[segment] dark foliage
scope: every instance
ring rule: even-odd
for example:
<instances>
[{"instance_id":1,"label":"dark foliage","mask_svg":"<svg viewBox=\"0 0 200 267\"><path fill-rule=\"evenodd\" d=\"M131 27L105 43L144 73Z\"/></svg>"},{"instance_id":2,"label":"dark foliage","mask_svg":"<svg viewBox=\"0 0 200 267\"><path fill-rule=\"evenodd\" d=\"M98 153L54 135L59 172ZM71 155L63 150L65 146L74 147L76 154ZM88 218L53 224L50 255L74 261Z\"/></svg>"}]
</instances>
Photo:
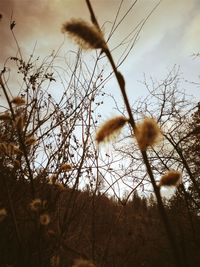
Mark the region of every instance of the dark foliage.
<instances>
[{"instance_id":1,"label":"dark foliage","mask_svg":"<svg viewBox=\"0 0 200 267\"><path fill-rule=\"evenodd\" d=\"M168 241L157 211L156 204L140 197L135 193L132 199L126 205L122 205L110 199L103 195L94 195L89 192L74 191L69 188L60 188L56 185L35 182L35 186L37 193L37 197L46 202L44 206L36 212L31 211L30 206L31 198L30 193L30 185L26 180L22 181L18 181L14 173L8 168L2 166L0 185L1 190L0 203L7 209L8 214L0 224L0 266L49 266L51 259L55 254L59 255L61 261L59 266L70 266L74 258L79 258L92 259L99 266L122 266L126 267L135 266L173 266ZM178 193L170 202L167 208L179 246L187 266L198 266L200 239L198 238L199 228L199 217L192 213L193 230L191 224L187 209L181 196ZM41 225L39 222L39 217L42 212L47 212L51 219L49 225ZM62 220L65 219L65 228L62 233ZM9 205L11 200L14 205Z\"/></svg>"}]
</instances>

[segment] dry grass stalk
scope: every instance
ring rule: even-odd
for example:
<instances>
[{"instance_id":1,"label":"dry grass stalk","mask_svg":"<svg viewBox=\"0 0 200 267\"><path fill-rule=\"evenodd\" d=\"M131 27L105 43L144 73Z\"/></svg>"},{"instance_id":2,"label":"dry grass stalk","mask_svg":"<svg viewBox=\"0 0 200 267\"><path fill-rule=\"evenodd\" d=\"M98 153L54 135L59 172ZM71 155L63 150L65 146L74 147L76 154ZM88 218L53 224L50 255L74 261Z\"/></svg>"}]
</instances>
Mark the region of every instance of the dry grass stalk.
<instances>
[{"instance_id":1,"label":"dry grass stalk","mask_svg":"<svg viewBox=\"0 0 200 267\"><path fill-rule=\"evenodd\" d=\"M99 143L110 140L111 138L115 137L119 134L121 130L128 121L128 119L123 116L117 116L105 122L100 128L97 132L96 135L96 139L97 143Z\"/></svg>"}]
</instances>

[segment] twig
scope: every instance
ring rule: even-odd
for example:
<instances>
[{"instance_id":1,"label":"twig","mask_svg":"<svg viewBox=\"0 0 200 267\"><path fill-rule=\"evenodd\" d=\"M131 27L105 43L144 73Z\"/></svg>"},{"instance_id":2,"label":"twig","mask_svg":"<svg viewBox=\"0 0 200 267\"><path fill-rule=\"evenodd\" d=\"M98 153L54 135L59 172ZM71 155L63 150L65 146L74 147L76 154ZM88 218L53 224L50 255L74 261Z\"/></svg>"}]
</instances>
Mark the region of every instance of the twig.
<instances>
[{"instance_id":1,"label":"twig","mask_svg":"<svg viewBox=\"0 0 200 267\"><path fill-rule=\"evenodd\" d=\"M168 219L162 199L160 192L160 190L156 183L148 158L146 151L141 151L142 156L146 169L151 181L156 197L158 205L158 209L166 230L170 243L172 252L177 266L182 266L181 261L179 250L174 237L171 226ZM123 98L129 118L129 122L134 132L136 131L136 125L129 102L126 91L125 86L125 81L123 76L117 69L110 51L108 47L105 48L104 51L112 67L114 73L119 85ZM91 20L96 27L101 31L97 20L90 2L90 0L86 0L87 5L90 12Z\"/></svg>"}]
</instances>

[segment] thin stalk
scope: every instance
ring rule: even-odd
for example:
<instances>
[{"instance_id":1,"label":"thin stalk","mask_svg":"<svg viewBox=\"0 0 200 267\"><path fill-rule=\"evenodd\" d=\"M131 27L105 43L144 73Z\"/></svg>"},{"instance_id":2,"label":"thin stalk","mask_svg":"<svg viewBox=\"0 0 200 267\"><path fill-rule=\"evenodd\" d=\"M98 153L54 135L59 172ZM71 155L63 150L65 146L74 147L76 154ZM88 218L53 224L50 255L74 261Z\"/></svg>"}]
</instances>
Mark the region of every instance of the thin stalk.
<instances>
[{"instance_id":1,"label":"thin stalk","mask_svg":"<svg viewBox=\"0 0 200 267\"><path fill-rule=\"evenodd\" d=\"M160 190L156 184L156 183L148 158L146 151L141 151L142 156L144 164L145 164L147 172L149 176L155 193L158 205L158 209L162 220L164 224L166 231L171 247L172 253L174 257L175 262L177 266L182 266L181 261L179 250L177 245L175 241L174 235L170 224L168 218L162 199L160 192ZM136 130L136 125L128 98L125 87L125 81L123 76L117 69L110 51L108 47L102 51L106 54L106 55L110 63L116 78L118 82L119 86L125 105L127 112L129 116L129 122L134 133ZM90 0L86 0L86 3L90 12L91 20L96 27L101 31L97 20L90 2Z\"/></svg>"}]
</instances>

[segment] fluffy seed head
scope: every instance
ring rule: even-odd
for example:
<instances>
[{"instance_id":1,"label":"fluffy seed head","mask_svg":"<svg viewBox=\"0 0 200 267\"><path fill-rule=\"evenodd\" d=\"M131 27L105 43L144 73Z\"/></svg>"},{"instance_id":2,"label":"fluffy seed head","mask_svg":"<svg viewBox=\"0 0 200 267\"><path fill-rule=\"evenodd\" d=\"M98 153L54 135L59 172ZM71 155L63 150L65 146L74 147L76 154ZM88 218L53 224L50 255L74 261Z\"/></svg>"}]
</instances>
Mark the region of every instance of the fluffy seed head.
<instances>
[{"instance_id":1,"label":"fluffy seed head","mask_svg":"<svg viewBox=\"0 0 200 267\"><path fill-rule=\"evenodd\" d=\"M159 184L159 186L178 186L181 182L181 173L179 171L171 170L169 171L161 177Z\"/></svg>"},{"instance_id":2,"label":"fluffy seed head","mask_svg":"<svg viewBox=\"0 0 200 267\"><path fill-rule=\"evenodd\" d=\"M142 151L146 150L149 146L152 146L156 144L161 138L161 131L156 121L152 118L145 118L143 121L143 122L137 124L136 130L135 133L137 141L139 146Z\"/></svg>"},{"instance_id":3,"label":"fluffy seed head","mask_svg":"<svg viewBox=\"0 0 200 267\"><path fill-rule=\"evenodd\" d=\"M28 136L25 141L25 143L27 146L34 145L37 141L37 140L34 135L30 135L32 136Z\"/></svg>"},{"instance_id":4,"label":"fluffy seed head","mask_svg":"<svg viewBox=\"0 0 200 267\"><path fill-rule=\"evenodd\" d=\"M49 184L55 185L57 181L58 177L58 175L51 175L49 178Z\"/></svg>"},{"instance_id":5,"label":"fluffy seed head","mask_svg":"<svg viewBox=\"0 0 200 267\"><path fill-rule=\"evenodd\" d=\"M79 259L77 259L71 267L96 267L93 263L87 260Z\"/></svg>"},{"instance_id":6,"label":"fluffy seed head","mask_svg":"<svg viewBox=\"0 0 200 267\"><path fill-rule=\"evenodd\" d=\"M60 258L59 255L55 255L51 257L50 261L51 267L59 267L60 262Z\"/></svg>"},{"instance_id":7,"label":"fluffy seed head","mask_svg":"<svg viewBox=\"0 0 200 267\"><path fill-rule=\"evenodd\" d=\"M83 20L79 19L71 19L73 20L64 23L61 29L63 33L68 33L68 35L72 37L82 48L87 49L99 49L97 48L104 49L106 46L106 44L103 37L102 33L93 25L91 25L87 22Z\"/></svg>"},{"instance_id":8,"label":"fluffy seed head","mask_svg":"<svg viewBox=\"0 0 200 267\"><path fill-rule=\"evenodd\" d=\"M12 103L16 105L16 106L20 106L26 104L26 103L25 99L19 96L16 96L18 97L14 97L12 100Z\"/></svg>"},{"instance_id":9,"label":"fluffy seed head","mask_svg":"<svg viewBox=\"0 0 200 267\"><path fill-rule=\"evenodd\" d=\"M11 119L10 113L8 112L4 112L6 113L1 113L0 116L0 120L7 121Z\"/></svg>"},{"instance_id":10,"label":"fluffy seed head","mask_svg":"<svg viewBox=\"0 0 200 267\"><path fill-rule=\"evenodd\" d=\"M19 169L21 165L20 161L16 160L14 160L13 163L14 163L14 167L17 169Z\"/></svg>"},{"instance_id":11,"label":"fluffy seed head","mask_svg":"<svg viewBox=\"0 0 200 267\"><path fill-rule=\"evenodd\" d=\"M38 211L42 204L42 203L41 199L37 198L35 199L33 199L30 204L30 209L33 211Z\"/></svg>"},{"instance_id":12,"label":"fluffy seed head","mask_svg":"<svg viewBox=\"0 0 200 267\"><path fill-rule=\"evenodd\" d=\"M96 135L96 139L97 143L99 143L110 140L111 138L116 136L116 135L120 133L120 131L126 123L129 120L123 116L117 116L105 122L100 128L97 132Z\"/></svg>"},{"instance_id":13,"label":"fluffy seed head","mask_svg":"<svg viewBox=\"0 0 200 267\"><path fill-rule=\"evenodd\" d=\"M64 171L65 172L73 170L72 169L72 168L71 164L67 163L63 163L60 167L60 171Z\"/></svg>"},{"instance_id":14,"label":"fluffy seed head","mask_svg":"<svg viewBox=\"0 0 200 267\"><path fill-rule=\"evenodd\" d=\"M26 116L22 115L17 117L16 116L14 124L17 130L21 132L23 129L25 125L25 117Z\"/></svg>"},{"instance_id":15,"label":"fluffy seed head","mask_svg":"<svg viewBox=\"0 0 200 267\"><path fill-rule=\"evenodd\" d=\"M7 212L5 208L1 208L0 211L0 222L2 222L5 218L7 216Z\"/></svg>"},{"instance_id":16,"label":"fluffy seed head","mask_svg":"<svg viewBox=\"0 0 200 267\"><path fill-rule=\"evenodd\" d=\"M49 224L50 222L50 216L46 213L42 214L40 216L40 224L45 226Z\"/></svg>"},{"instance_id":17,"label":"fluffy seed head","mask_svg":"<svg viewBox=\"0 0 200 267\"><path fill-rule=\"evenodd\" d=\"M10 157L14 155L18 155L22 154L22 152L18 147L11 143L0 143L0 154L2 154L6 155Z\"/></svg>"},{"instance_id":18,"label":"fluffy seed head","mask_svg":"<svg viewBox=\"0 0 200 267\"><path fill-rule=\"evenodd\" d=\"M13 150L13 154L18 154L19 155L24 153L19 149L19 147L11 144L11 146Z\"/></svg>"}]
</instances>

